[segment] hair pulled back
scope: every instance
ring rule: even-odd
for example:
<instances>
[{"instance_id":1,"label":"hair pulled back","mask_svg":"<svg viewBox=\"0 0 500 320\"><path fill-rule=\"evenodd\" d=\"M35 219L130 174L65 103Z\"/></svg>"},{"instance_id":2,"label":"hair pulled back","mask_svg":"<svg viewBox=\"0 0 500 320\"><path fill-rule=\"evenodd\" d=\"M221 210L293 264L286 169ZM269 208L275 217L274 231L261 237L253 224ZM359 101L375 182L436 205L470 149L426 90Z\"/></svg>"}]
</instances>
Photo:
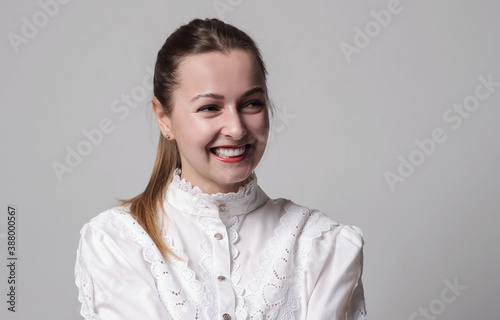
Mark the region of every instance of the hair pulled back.
<instances>
[{"instance_id":1,"label":"hair pulled back","mask_svg":"<svg viewBox=\"0 0 500 320\"><path fill-rule=\"evenodd\" d=\"M197 54L212 52L228 53L235 49L243 49L253 56L265 80L267 72L260 52L255 42L244 32L235 27L217 19L195 19L188 23L178 28L171 34L158 52L153 81L154 95L160 102L164 111L167 115L171 114L173 106L172 95L178 84L178 76L180 63L187 57ZM175 140L167 140L160 133L157 154L151 177L144 191L133 198L120 202L125 206L130 206L130 212L151 238L162 254L164 258L174 254L167 246L163 240L158 217L159 211L164 212L163 203L166 189L171 181L175 169L181 167L180 155Z\"/></svg>"}]
</instances>

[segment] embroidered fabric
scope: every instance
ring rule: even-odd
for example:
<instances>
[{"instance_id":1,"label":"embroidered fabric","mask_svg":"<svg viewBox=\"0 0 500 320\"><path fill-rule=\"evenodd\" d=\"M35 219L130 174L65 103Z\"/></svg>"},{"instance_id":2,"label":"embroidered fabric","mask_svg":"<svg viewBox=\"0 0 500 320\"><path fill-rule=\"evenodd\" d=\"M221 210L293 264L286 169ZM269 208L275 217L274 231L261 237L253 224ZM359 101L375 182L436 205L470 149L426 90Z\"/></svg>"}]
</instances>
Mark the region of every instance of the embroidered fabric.
<instances>
[{"instance_id":1,"label":"embroidered fabric","mask_svg":"<svg viewBox=\"0 0 500 320\"><path fill-rule=\"evenodd\" d=\"M338 225L337 223L329 220L324 214L312 212L305 208L290 202L285 206L286 213L281 219L281 224L276 230L276 236L271 240L263 258L259 261L259 268L253 273L254 279L249 286L249 294L245 297L248 302L246 310L251 313L250 319L295 319L294 313L299 307L298 301L301 296L301 287L305 269L305 265L313 239L319 237L333 225ZM300 234L302 241L296 241ZM243 312L240 317L246 317ZM277 308L282 305L286 307Z\"/></svg>"},{"instance_id":2,"label":"embroidered fabric","mask_svg":"<svg viewBox=\"0 0 500 320\"><path fill-rule=\"evenodd\" d=\"M191 232L194 238L186 237L188 242L174 232L164 231L164 242L181 260L172 257L166 262L150 237L124 207L113 208L94 218L118 231L121 236L142 248L144 270L139 266L137 271L143 277L149 274L154 278L155 286L162 305L172 319L219 319L222 312L228 312L236 319L304 319L308 308L304 303L313 302L311 296L316 288L304 284L331 280L332 276L346 271L339 269L324 271L322 265L329 259L354 259L355 263L349 260L337 262L336 266L362 268L362 260L357 262L362 243L360 229L352 228L359 233L359 239L341 241L343 227L323 213L300 206L288 200L269 200L258 187L255 176L235 193L208 195L180 178L180 170L176 172L167 192L167 200L172 202L167 212L170 222L182 230ZM92 276L86 267L87 260L78 252L75 274L82 308L81 313L85 319L99 319ZM330 312L336 308L347 308L347 320L366 320L366 314L360 269L354 269L348 273L360 275L345 290L347 305L331 306ZM230 283L235 299L232 311L226 309L232 305L228 302L223 306L217 304L226 299L217 280L218 271L213 267L221 258L222 251L230 266ZM253 262L256 268L242 267L241 251L250 249L258 254ZM215 228L225 227L227 238L227 250L213 239ZM266 239L267 244L258 251L253 247L252 236ZM269 228L261 227L265 217L276 218L264 221L273 225ZM315 312L314 319L332 319L328 314L317 317ZM144 308L148 301L141 301L137 307ZM245 232L245 241L240 240L240 232ZM119 248L126 257L127 247Z\"/></svg>"},{"instance_id":3,"label":"embroidered fabric","mask_svg":"<svg viewBox=\"0 0 500 320\"><path fill-rule=\"evenodd\" d=\"M247 184L241 186L237 192L221 193L214 194L210 195L203 192L200 188L192 186L190 182L180 178L181 171L178 167L174 172L171 184L176 188L183 191L187 194L193 199L193 203L203 206L204 208L217 202L227 202L235 200L240 200L252 194L255 190L257 186L257 179L254 172L252 173Z\"/></svg>"},{"instance_id":4,"label":"embroidered fabric","mask_svg":"<svg viewBox=\"0 0 500 320\"><path fill-rule=\"evenodd\" d=\"M283 317L287 319L294 319L294 312L297 308L301 293L300 288L305 270L304 265L312 243L313 239L321 236L323 232L328 231L331 225L338 225L320 212L312 213L306 208L296 205L291 202L285 206L286 213L281 219L281 226L277 229L275 238L270 241L269 245L259 263L260 268L253 273L254 280L250 282L247 295L243 295L244 289L238 285L241 276L238 272L239 263L235 260L238 254L238 250L235 244L239 234L233 229L237 224L237 218L232 216L223 219L230 235L230 248L233 264L232 279L237 299L236 312L237 318L246 319L250 313L250 319ZM230 200L241 199L251 194L256 185L256 177L253 175L248 184L242 187L235 193L208 195L204 193L197 187L192 187L190 183L180 179L180 170L177 169L172 180L176 187L192 196L196 201L206 205L214 201L225 202ZM202 262L204 279L215 279L215 273L210 267L214 263L209 241L205 240L201 246L204 256ZM208 295L214 296L214 281L206 281ZM276 308L286 301L281 296L288 296L285 308ZM199 223L208 231L208 226L201 217ZM301 243L297 243L297 237L301 233ZM288 272L291 276L282 275L278 272ZM299 246L301 250L298 256L294 258ZM256 302L261 299L258 292L262 298L260 307ZM297 233L289 233L295 229ZM309 219L304 219L307 215Z\"/></svg>"},{"instance_id":5,"label":"embroidered fabric","mask_svg":"<svg viewBox=\"0 0 500 320\"><path fill-rule=\"evenodd\" d=\"M77 260L75 268L75 283L79 289L79 293L78 298L82 305L80 311L81 314L85 319L100 320L93 310L94 301L94 291L91 278L85 263L82 259L78 248L77 255ZM88 226L84 226L84 230L85 228Z\"/></svg>"},{"instance_id":6,"label":"embroidered fabric","mask_svg":"<svg viewBox=\"0 0 500 320\"><path fill-rule=\"evenodd\" d=\"M208 314L209 309L205 308L210 305L201 283L197 280L194 272L188 268L186 262L173 258L171 263L167 264L152 240L143 229L126 211L117 209L112 216L112 225L121 231L125 238L132 240L144 247L144 258L151 266L151 272L157 281L158 292L165 307L174 319L199 319L204 318L209 319L213 318L214 314ZM171 247L172 251L177 255L181 254L175 247ZM181 282L189 284L189 286L182 286ZM172 244L171 239L166 242ZM184 317L189 313L189 317ZM203 310L201 306L205 307Z\"/></svg>"},{"instance_id":7,"label":"embroidered fabric","mask_svg":"<svg viewBox=\"0 0 500 320\"><path fill-rule=\"evenodd\" d=\"M200 278L204 280L202 284L205 289L206 296L210 299L207 303L208 312L214 320L216 317L215 307L217 304L216 298L217 294L215 287L216 287L216 276L213 268L214 262L214 258L213 249L211 244L208 238L200 244L200 248L203 253L203 257L200 263L203 271ZM209 228L205 221L208 218L204 217L201 217L197 220L207 233Z\"/></svg>"}]
</instances>

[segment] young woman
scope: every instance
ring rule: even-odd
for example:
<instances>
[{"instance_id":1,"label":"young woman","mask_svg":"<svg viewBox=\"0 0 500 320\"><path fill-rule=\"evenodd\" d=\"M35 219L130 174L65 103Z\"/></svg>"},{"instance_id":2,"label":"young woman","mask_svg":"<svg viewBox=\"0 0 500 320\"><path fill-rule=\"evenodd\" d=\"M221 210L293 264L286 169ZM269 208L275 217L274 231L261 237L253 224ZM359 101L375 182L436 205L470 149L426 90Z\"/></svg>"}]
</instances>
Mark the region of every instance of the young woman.
<instances>
[{"instance_id":1,"label":"young woman","mask_svg":"<svg viewBox=\"0 0 500 320\"><path fill-rule=\"evenodd\" d=\"M161 132L156 161L151 178L144 192L132 199L124 201L121 206L103 212L83 227L75 270L82 315L87 319L181 319L222 320L237 319L365 319L364 295L361 279L363 238L357 228L338 224L323 213L305 208L285 199L271 199L259 188L254 171L265 150L269 129L270 106L266 84L266 70L257 46L247 34L216 19L195 20L175 30L159 51L155 70L153 107Z\"/></svg>"}]
</instances>

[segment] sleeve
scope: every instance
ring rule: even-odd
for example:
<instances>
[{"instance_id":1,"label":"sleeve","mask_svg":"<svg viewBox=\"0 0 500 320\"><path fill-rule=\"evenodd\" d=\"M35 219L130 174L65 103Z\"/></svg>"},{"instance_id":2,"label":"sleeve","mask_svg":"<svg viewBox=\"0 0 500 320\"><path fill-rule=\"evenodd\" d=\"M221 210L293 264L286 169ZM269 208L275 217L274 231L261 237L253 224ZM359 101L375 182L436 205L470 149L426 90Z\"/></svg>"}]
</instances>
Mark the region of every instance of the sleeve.
<instances>
[{"instance_id":1,"label":"sleeve","mask_svg":"<svg viewBox=\"0 0 500 320\"><path fill-rule=\"evenodd\" d=\"M91 223L82 227L75 268L76 285L79 291L79 299L82 305L80 314L86 319L118 320L135 319L171 319L164 308L157 291L155 281L151 273L149 263L144 260L141 246L123 237L118 230L102 228Z\"/></svg>"},{"instance_id":2,"label":"sleeve","mask_svg":"<svg viewBox=\"0 0 500 320\"><path fill-rule=\"evenodd\" d=\"M317 274L308 303L307 312L307 319L328 320L366 320L366 313L362 280L361 280L363 265L363 246L364 242L360 231L357 227L343 226L339 233L332 233L336 235L333 240L326 235L322 240L323 244L329 244L327 249L322 245L314 246L311 252L312 259L318 261L325 261L317 270ZM325 249L328 253L326 259L318 258L325 255Z\"/></svg>"}]
</instances>

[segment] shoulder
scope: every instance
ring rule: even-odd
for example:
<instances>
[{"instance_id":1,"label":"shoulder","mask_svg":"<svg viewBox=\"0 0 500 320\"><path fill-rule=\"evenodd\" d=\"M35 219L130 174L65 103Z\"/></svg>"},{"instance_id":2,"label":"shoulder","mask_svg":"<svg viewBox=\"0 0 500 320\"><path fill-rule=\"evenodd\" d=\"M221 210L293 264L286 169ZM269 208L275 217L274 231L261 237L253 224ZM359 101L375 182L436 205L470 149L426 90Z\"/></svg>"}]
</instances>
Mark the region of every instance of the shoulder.
<instances>
[{"instance_id":1,"label":"shoulder","mask_svg":"<svg viewBox=\"0 0 500 320\"><path fill-rule=\"evenodd\" d=\"M97 215L82 227L79 245L76 253L75 274L75 282L79 290L79 299L82 304L81 314L87 319L100 319L97 314L101 316L115 314L112 319L123 319L132 317L131 315L125 316L119 312L134 312L140 309L113 309L109 302L113 300L122 301L124 305L132 303L130 299L137 298L132 292L145 292L145 296L148 303L156 300L159 296L154 293L155 283L155 276L152 270L152 265L161 259L161 254L155 249L154 244L126 208L116 207L107 210ZM154 303L147 311L154 313L159 311ZM145 316L149 318L160 319L160 316Z\"/></svg>"},{"instance_id":2,"label":"shoulder","mask_svg":"<svg viewBox=\"0 0 500 320\"><path fill-rule=\"evenodd\" d=\"M350 246L357 250L361 250L364 244L362 232L359 227L341 224L323 212L318 210L309 208L298 204L290 200L284 199L276 199L271 201L281 207L283 214L281 218L281 228L285 228L289 232L296 230L300 237L312 240L318 245L329 251L333 248L341 245L345 247Z\"/></svg>"},{"instance_id":3,"label":"shoulder","mask_svg":"<svg viewBox=\"0 0 500 320\"><path fill-rule=\"evenodd\" d=\"M130 247L132 243L143 244L149 244L150 240L145 231L130 213L127 207L120 206L108 209L102 212L93 218L80 229L80 244L84 243L88 245L122 247Z\"/></svg>"},{"instance_id":4,"label":"shoulder","mask_svg":"<svg viewBox=\"0 0 500 320\"><path fill-rule=\"evenodd\" d=\"M89 228L90 229L105 231L110 231L114 229L121 224L132 224L137 221L132 216L129 211L128 207L118 206L106 210L100 213L94 217L82 227L80 233L86 232Z\"/></svg>"},{"instance_id":5,"label":"shoulder","mask_svg":"<svg viewBox=\"0 0 500 320\"><path fill-rule=\"evenodd\" d=\"M107 210L99 214L82 227L80 234L80 239L77 251L77 268L84 269L88 269L90 273L94 273L98 270L109 270L113 266L119 266L122 270L126 269L135 270L148 270L148 264L155 260L161 259L161 255L155 245L153 241L136 220L130 214L126 208L120 207L116 207Z\"/></svg>"}]
</instances>

